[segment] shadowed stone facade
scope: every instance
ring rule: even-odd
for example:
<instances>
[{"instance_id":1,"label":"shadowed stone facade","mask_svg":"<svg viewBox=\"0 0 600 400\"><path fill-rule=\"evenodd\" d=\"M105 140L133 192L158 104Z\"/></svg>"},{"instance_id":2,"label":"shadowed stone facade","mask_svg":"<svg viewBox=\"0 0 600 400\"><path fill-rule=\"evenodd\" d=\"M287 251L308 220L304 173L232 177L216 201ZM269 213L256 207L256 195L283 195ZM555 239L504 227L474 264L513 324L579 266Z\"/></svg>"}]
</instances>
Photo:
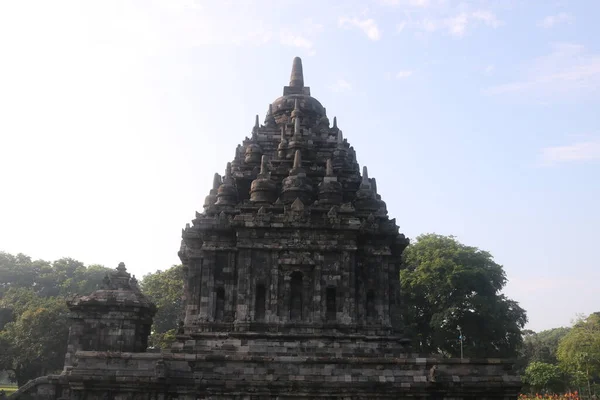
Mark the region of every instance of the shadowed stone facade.
<instances>
[{"instance_id":1,"label":"shadowed stone facade","mask_svg":"<svg viewBox=\"0 0 600 400\"><path fill-rule=\"evenodd\" d=\"M304 84L301 60L294 59L289 86L284 87L283 95L270 105L263 125L257 117L250 136L238 147L222 176L215 173L213 187L205 200L203 210L183 231L179 255L185 268L184 310L176 342L170 352L144 354L151 318L156 310L132 283L123 266L119 266L104 289L69 303L73 318L65 371L60 375L41 378L21 389L15 397L87 399L362 399L515 400L521 385L509 362L501 360L439 359L412 354L403 335L399 279L402 253L408 243L394 219L390 219L374 178L369 178L366 166L360 170L354 149L343 136L335 118L331 124L322 105Z\"/></svg>"}]
</instances>

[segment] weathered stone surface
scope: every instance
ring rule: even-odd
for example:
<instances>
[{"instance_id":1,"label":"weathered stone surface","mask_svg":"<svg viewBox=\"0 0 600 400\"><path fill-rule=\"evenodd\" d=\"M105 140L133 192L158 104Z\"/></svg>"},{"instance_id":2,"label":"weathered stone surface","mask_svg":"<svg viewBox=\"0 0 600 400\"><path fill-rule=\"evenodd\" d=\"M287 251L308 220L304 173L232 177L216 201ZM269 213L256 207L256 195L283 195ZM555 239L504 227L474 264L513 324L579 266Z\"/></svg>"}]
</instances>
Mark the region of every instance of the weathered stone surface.
<instances>
[{"instance_id":1,"label":"weathered stone surface","mask_svg":"<svg viewBox=\"0 0 600 400\"><path fill-rule=\"evenodd\" d=\"M289 86L284 87L284 95L271 104L263 127L256 120L251 137L244 141L222 176L215 174L213 187L195 219L183 231L179 254L186 274L184 291L185 311L176 342L170 352L144 353L154 307L133 286L113 287L70 302L74 320L64 374L35 382L18 392L15 398L66 399L384 399L515 400L521 385L508 361L439 359L411 353L403 334L398 282L402 252L409 243L388 214L373 178L369 178L366 166L361 173L354 150L344 138L335 118L331 127L324 108L305 88L301 60L295 58ZM124 284L123 270L113 274Z\"/></svg>"}]
</instances>

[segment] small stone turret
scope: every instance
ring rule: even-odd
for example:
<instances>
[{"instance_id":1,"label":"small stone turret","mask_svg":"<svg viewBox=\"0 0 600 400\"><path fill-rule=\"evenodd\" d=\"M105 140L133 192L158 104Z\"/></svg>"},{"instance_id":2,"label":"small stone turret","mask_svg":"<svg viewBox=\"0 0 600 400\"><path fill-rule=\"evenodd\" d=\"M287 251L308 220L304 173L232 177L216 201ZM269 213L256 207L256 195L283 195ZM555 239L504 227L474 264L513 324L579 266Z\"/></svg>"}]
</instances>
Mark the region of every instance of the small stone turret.
<instances>
[{"instance_id":1,"label":"small stone turret","mask_svg":"<svg viewBox=\"0 0 600 400\"><path fill-rule=\"evenodd\" d=\"M298 99L295 99L294 104L294 109L292 110L291 117L294 121L298 118L302 116L302 113L299 106L299 102Z\"/></svg>"},{"instance_id":2,"label":"small stone turret","mask_svg":"<svg viewBox=\"0 0 600 400\"><path fill-rule=\"evenodd\" d=\"M339 169L344 167L346 163L348 153L344 144L343 135L342 130L337 130L337 143L336 148L333 153L333 164L336 169Z\"/></svg>"},{"instance_id":3,"label":"small stone turret","mask_svg":"<svg viewBox=\"0 0 600 400\"><path fill-rule=\"evenodd\" d=\"M70 312L70 318L72 322L69 333L67 353L65 360L65 367L72 366L76 351L145 352L147 347L153 317L156 312L156 306L140 292L137 282L126 270L125 264L121 262L115 270L105 277L102 287L88 296L75 297L66 302Z\"/></svg>"},{"instance_id":4,"label":"small stone turret","mask_svg":"<svg viewBox=\"0 0 600 400\"><path fill-rule=\"evenodd\" d=\"M302 167L301 154L300 150L296 150L294 158L293 168L291 169L288 177L283 180L282 185L281 201L285 204L292 204L296 199L300 199L304 204L308 204L312 203L312 185L305 171Z\"/></svg>"},{"instance_id":5,"label":"small stone turret","mask_svg":"<svg viewBox=\"0 0 600 400\"><path fill-rule=\"evenodd\" d=\"M217 173L214 174L214 175L212 188L209 193L205 198L204 206L203 207L205 210L216 203L217 199L217 195L218 189L221 184L221 176Z\"/></svg>"},{"instance_id":6,"label":"small stone turret","mask_svg":"<svg viewBox=\"0 0 600 400\"><path fill-rule=\"evenodd\" d=\"M260 175L252 182L250 192L250 201L257 203L274 203L276 196L276 186L274 182L272 182L268 168L268 163L267 156L262 155Z\"/></svg>"},{"instance_id":7,"label":"small stone turret","mask_svg":"<svg viewBox=\"0 0 600 400\"><path fill-rule=\"evenodd\" d=\"M257 142L258 138L259 124L258 114L257 116L256 114L255 125L252 132L252 137L251 142L247 143L245 147L244 162L248 164L256 164L260 163L263 152L261 147Z\"/></svg>"},{"instance_id":8,"label":"small stone turret","mask_svg":"<svg viewBox=\"0 0 600 400\"><path fill-rule=\"evenodd\" d=\"M310 147L307 139L303 133L301 126L301 118L297 116L294 120L294 128L292 137L288 144L288 155L290 158L293 154L295 156L296 151L305 152Z\"/></svg>"},{"instance_id":9,"label":"small stone turret","mask_svg":"<svg viewBox=\"0 0 600 400\"><path fill-rule=\"evenodd\" d=\"M319 204L337 205L342 203L343 195L343 191L342 186L340 182L339 183L336 176L335 176L331 159L326 160L326 173L321 184L319 186L319 194L318 200Z\"/></svg>"},{"instance_id":10,"label":"small stone turret","mask_svg":"<svg viewBox=\"0 0 600 400\"><path fill-rule=\"evenodd\" d=\"M272 104L269 104L268 111L265 120L265 126L269 128L277 127L276 126L276 121L273 115L273 109Z\"/></svg>"},{"instance_id":11,"label":"small stone turret","mask_svg":"<svg viewBox=\"0 0 600 400\"><path fill-rule=\"evenodd\" d=\"M223 181L218 190L217 196L217 200L215 205L220 206L233 206L237 203L237 199L238 195L234 180L231 175L231 163L227 163L225 174Z\"/></svg>"},{"instance_id":12,"label":"small stone turret","mask_svg":"<svg viewBox=\"0 0 600 400\"><path fill-rule=\"evenodd\" d=\"M278 158L283 159L285 159L288 146L288 142L286 136L286 134L285 125L282 125L281 130L281 135L280 142L277 148L277 154Z\"/></svg>"},{"instance_id":13,"label":"small stone turret","mask_svg":"<svg viewBox=\"0 0 600 400\"><path fill-rule=\"evenodd\" d=\"M354 201L355 209L363 211L377 211L379 208L379 203L377 200L376 195L372 188L371 183L368 176L368 171L366 166L363 166L362 181L360 187L356 193L356 197Z\"/></svg>"},{"instance_id":14,"label":"small stone turret","mask_svg":"<svg viewBox=\"0 0 600 400\"><path fill-rule=\"evenodd\" d=\"M263 153L261 147L256 143L252 142L246 146L244 161L248 164L257 164L259 163Z\"/></svg>"}]
</instances>

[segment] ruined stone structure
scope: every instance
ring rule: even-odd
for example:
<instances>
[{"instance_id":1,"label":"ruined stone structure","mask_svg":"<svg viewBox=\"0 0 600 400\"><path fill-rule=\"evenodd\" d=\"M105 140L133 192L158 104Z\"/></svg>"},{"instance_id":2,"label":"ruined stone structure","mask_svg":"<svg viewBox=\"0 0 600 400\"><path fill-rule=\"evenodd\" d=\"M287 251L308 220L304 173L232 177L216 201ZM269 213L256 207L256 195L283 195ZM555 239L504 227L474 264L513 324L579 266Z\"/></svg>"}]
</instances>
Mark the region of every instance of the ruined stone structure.
<instances>
[{"instance_id":1,"label":"ruined stone structure","mask_svg":"<svg viewBox=\"0 0 600 400\"><path fill-rule=\"evenodd\" d=\"M144 353L150 321L155 310L131 281L123 266L119 266L104 289L69 303L74 319L65 369L61 375L41 378L19 391L17 397L92 399L366 399L516 400L520 384L508 361L487 359L481 360L442 359L412 354L403 335L399 280L402 252L409 243L389 216L374 179L369 177L365 166L360 170L354 149L343 136L335 118L330 122L322 105L305 86L301 61L294 59L290 83L269 107L264 124L257 118L251 134L238 147L223 176L215 174L213 187L205 200L202 212L183 231L179 255L185 268L185 310L174 347L165 353Z\"/></svg>"}]
</instances>

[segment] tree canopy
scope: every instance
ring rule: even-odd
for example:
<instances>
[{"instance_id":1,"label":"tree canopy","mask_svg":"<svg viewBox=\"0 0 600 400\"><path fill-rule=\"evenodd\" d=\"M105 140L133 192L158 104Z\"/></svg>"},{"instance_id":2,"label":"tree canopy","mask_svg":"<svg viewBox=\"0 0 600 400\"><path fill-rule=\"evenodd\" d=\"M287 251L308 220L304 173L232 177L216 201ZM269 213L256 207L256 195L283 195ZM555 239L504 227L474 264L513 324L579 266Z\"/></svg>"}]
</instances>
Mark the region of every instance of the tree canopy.
<instances>
[{"instance_id":1,"label":"tree canopy","mask_svg":"<svg viewBox=\"0 0 600 400\"><path fill-rule=\"evenodd\" d=\"M580 379L578 383L586 385L590 396L592 395L592 385L600 381L600 312L590 314L587 318L578 320L567 334L560 340L557 352L557 357L560 364L564 369Z\"/></svg>"},{"instance_id":2,"label":"tree canopy","mask_svg":"<svg viewBox=\"0 0 600 400\"><path fill-rule=\"evenodd\" d=\"M69 258L62 258L53 262L34 260L23 254L13 255L0 251L0 370L9 370L20 385L33 378L60 369L63 365L68 335L67 307L65 301L66 296L77 294L88 294L97 288L109 269L98 265L85 266L82 262Z\"/></svg>"},{"instance_id":3,"label":"tree canopy","mask_svg":"<svg viewBox=\"0 0 600 400\"><path fill-rule=\"evenodd\" d=\"M155 316L149 343L153 348L168 348L175 339L176 328L181 317L182 319L182 304L183 286L184 282L182 265L175 265L164 271L159 270L144 276L141 282L141 288L145 294L149 296L156 305L158 310Z\"/></svg>"},{"instance_id":4,"label":"tree canopy","mask_svg":"<svg viewBox=\"0 0 600 400\"><path fill-rule=\"evenodd\" d=\"M531 390L537 393L555 393L564 390L564 379L562 370L556 365L543 362L534 361L528 365L523 376L523 383L529 386Z\"/></svg>"},{"instance_id":5,"label":"tree canopy","mask_svg":"<svg viewBox=\"0 0 600 400\"><path fill-rule=\"evenodd\" d=\"M495 263L490 253L458 242L455 237L433 234L421 235L404 252L404 268L400 275L406 330L412 338L415 349L424 353L436 353L456 357L460 355L460 333L462 333L464 356L469 357L515 357L522 340L522 330L527 320L526 313L518 304L500 293L507 281L502 265Z\"/></svg>"}]
</instances>

